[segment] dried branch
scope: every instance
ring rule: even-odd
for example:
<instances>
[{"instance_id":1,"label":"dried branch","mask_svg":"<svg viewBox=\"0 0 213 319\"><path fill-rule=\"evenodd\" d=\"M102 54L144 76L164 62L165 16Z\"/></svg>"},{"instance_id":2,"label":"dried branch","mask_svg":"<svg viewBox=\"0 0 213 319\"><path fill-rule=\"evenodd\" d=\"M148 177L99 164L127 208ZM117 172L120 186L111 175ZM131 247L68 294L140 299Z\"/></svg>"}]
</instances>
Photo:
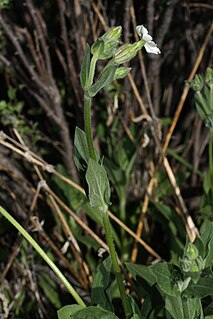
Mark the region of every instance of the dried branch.
<instances>
[{"instance_id":1,"label":"dried branch","mask_svg":"<svg viewBox=\"0 0 213 319\"><path fill-rule=\"evenodd\" d=\"M63 154L63 159L69 173L77 182L79 179L73 159L73 144L70 136L68 124L66 120L62 106L61 96L55 82L52 71L51 60L46 39L45 40L46 30L45 23L39 13L35 9L31 0L27 0L27 8L28 8L34 23L34 32L37 37L38 46L36 52L32 37L27 30L23 32L28 45L28 49L32 58L34 63L32 62L29 54L25 53L23 48L25 44L20 37L18 31L21 29L16 26L13 28L6 22L1 12L0 15L0 25L17 53L16 56L18 62L17 64L12 56L10 59L11 65L15 73L16 77L23 80L32 96L34 96L40 105L44 110L49 119L58 129L58 134L62 142ZM45 63L40 63L43 59ZM38 49L41 45L41 51ZM25 68L21 68L20 64L24 67ZM34 62L37 67L35 69Z\"/></svg>"}]
</instances>

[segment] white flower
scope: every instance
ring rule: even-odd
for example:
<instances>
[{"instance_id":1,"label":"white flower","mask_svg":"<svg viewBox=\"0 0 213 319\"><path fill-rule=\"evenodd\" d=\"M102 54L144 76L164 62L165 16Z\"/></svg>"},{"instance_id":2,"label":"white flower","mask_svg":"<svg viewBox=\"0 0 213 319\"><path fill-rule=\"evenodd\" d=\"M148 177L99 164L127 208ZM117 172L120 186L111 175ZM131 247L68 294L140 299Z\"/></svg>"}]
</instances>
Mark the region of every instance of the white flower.
<instances>
[{"instance_id":1,"label":"white flower","mask_svg":"<svg viewBox=\"0 0 213 319\"><path fill-rule=\"evenodd\" d=\"M141 39L146 42L144 46L145 46L145 48L148 53L159 54L161 53L160 49L159 49L154 41L152 41L152 37L148 34L148 30L142 25L140 25L136 27L136 31Z\"/></svg>"}]
</instances>

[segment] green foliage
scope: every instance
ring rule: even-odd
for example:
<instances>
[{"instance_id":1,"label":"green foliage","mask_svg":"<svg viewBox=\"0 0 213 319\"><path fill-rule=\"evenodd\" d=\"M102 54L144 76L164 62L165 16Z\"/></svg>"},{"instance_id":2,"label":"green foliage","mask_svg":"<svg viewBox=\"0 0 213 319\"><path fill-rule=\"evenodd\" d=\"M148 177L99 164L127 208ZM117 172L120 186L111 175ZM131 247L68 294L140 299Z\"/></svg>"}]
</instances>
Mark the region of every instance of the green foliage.
<instances>
[{"instance_id":1,"label":"green foliage","mask_svg":"<svg viewBox=\"0 0 213 319\"><path fill-rule=\"evenodd\" d=\"M9 9L10 8L12 4L10 3L13 1L9 0L0 0L0 9Z\"/></svg>"},{"instance_id":2,"label":"green foliage","mask_svg":"<svg viewBox=\"0 0 213 319\"><path fill-rule=\"evenodd\" d=\"M94 97L101 89L105 87L113 81L115 76L115 73L117 69L117 65L114 64L113 61L110 61L103 70L101 74L99 79L88 89L88 93L90 97Z\"/></svg>"},{"instance_id":3,"label":"green foliage","mask_svg":"<svg viewBox=\"0 0 213 319\"><path fill-rule=\"evenodd\" d=\"M74 149L74 159L77 169L80 171L86 172L87 166L89 159L89 150L87 142L86 133L79 128L77 126L75 130Z\"/></svg>"},{"instance_id":4,"label":"green foliage","mask_svg":"<svg viewBox=\"0 0 213 319\"><path fill-rule=\"evenodd\" d=\"M204 219L206 217L212 221L213 203L213 144L213 69L209 67L206 70L204 77L203 75L197 74L192 82L188 84L195 92L194 98L197 111L204 123L206 127L210 129L209 154L209 169L206 173L204 177L204 182L203 186L204 188L204 192L201 201L201 215Z\"/></svg>"},{"instance_id":5,"label":"green foliage","mask_svg":"<svg viewBox=\"0 0 213 319\"><path fill-rule=\"evenodd\" d=\"M30 140L31 143L34 144L41 140L41 135L38 129L38 124L37 122L33 123L28 123L28 122L23 114L23 111L25 106L23 101L19 101L17 98L18 89L19 91L22 87L21 86L17 88L11 87L9 87L7 92L8 100L9 101L3 100L0 101L0 116L1 122L5 127L9 126L10 127L16 128L21 135L21 136L25 137Z\"/></svg>"},{"instance_id":6,"label":"green foliage","mask_svg":"<svg viewBox=\"0 0 213 319\"><path fill-rule=\"evenodd\" d=\"M204 318L205 311L211 303L213 292L213 275L212 270L213 262L212 249L213 227L213 223L210 223L200 237L198 237L194 243L187 242L184 251L183 256L179 261L179 265L167 263L160 263L150 266L137 265L126 262L126 266L136 281L138 277L143 278L142 287L146 287L143 282L145 281L149 288L146 288L145 300L151 300L155 298L156 290L160 293L162 300L164 300L165 308L172 318L176 319L181 318L185 319L192 318ZM205 297L209 297L209 303L203 301ZM160 309L158 309L155 315L163 308L163 304Z\"/></svg>"},{"instance_id":7,"label":"green foliage","mask_svg":"<svg viewBox=\"0 0 213 319\"><path fill-rule=\"evenodd\" d=\"M78 305L72 304L74 305L67 305L62 308L58 310L57 315L58 313L58 319L69 319L74 318L73 315L82 309L82 307Z\"/></svg>"},{"instance_id":8,"label":"green foliage","mask_svg":"<svg viewBox=\"0 0 213 319\"><path fill-rule=\"evenodd\" d=\"M98 59L104 60L113 57L114 54L117 46L119 42L119 39L121 35L121 30L123 29L119 26L117 27L113 27L108 29L108 30L104 35L97 39L95 43L92 45L91 50L92 55L96 57Z\"/></svg>"},{"instance_id":9,"label":"green foliage","mask_svg":"<svg viewBox=\"0 0 213 319\"><path fill-rule=\"evenodd\" d=\"M41 287L44 292L45 295L50 301L54 306L57 309L61 308L61 306L62 306L60 301L59 294L57 291L57 286L55 282L48 276L50 275L43 273L45 274L41 274L41 275L38 282L39 282L39 286Z\"/></svg>"},{"instance_id":10,"label":"green foliage","mask_svg":"<svg viewBox=\"0 0 213 319\"><path fill-rule=\"evenodd\" d=\"M89 159L88 166L86 174L86 178L89 188L89 197L91 206L99 208L102 212L106 212L110 203L110 188L109 183L106 172L103 165L96 162L92 159Z\"/></svg>"},{"instance_id":11,"label":"green foliage","mask_svg":"<svg viewBox=\"0 0 213 319\"><path fill-rule=\"evenodd\" d=\"M97 305L105 309L113 312L114 310L112 302L113 296L113 284L115 277L112 267L112 263L111 258L109 255L101 264L98 268L98 269L94 277L94 279L91 294L91 304L93 305Z\"/></svg>"},{"instance_id":12,"label":"green foliage","mask_svg":"<svg viewBox=\"0 0 213 319\"><path fill-rule=\"evenodd\" d=\"M195 103L197 111L207 127L213 129L213 69L211 68L207 68L204 77L199 74L195 76L194 80L190 83L187 84L195 91Z\"/></svg>"}]
</instances>

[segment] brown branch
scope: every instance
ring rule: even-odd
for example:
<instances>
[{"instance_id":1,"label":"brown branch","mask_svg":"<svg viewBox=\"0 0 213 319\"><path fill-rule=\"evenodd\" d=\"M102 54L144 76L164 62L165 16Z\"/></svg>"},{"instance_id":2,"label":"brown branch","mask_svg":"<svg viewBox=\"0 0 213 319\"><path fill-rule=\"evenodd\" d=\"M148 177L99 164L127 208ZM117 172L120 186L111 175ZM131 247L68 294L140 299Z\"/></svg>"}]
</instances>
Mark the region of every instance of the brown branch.
<instances>
[{"instance_id":1,"label":"brown branch","mask_svg":"<svg viewBox=\"0 0 213 319\"><path fill-rule=\"evenodd\" d=\"M45 32L44 22L41 17L37 14L35 18L33 15L34 22L42 49L46 65L44 70L39 69L42 73L38 75L28 56L24 52L20 44L16 33L4 20L2 14L0 14L0 23L6 35L9 39L17 52L17 56L19 57L21 63L24 67L25 73L21 68L19 63L12 64L15 71L18 67L24 82L27 86L29 91L36 99L47 115L53 122L53 124L58 126L58 133L62 143L64 153L63 159L69 174L78 182L79 179L73 158L73 144L70 136L68 124L66 120L62 106L61 97L52 74L51 63L48 48L44 36L41 32ZM33 6L31 0L27 0L27 5L32 16L36 11ZM31 55L35 57L34 47L31 42L30 36L27 36L29 43L29 49L31 49ZM38 58L42 60L42 57Z\"/></svg>"},{"instance_id":2,"label":"brown branch","mask_svg":"<svg viewBox=\"0 0 213 319\"><path fill-rule=\"evenodd\" d=\"M157 115L159 114L160 96L160 79L159 81L160 76L161 60L160 56L154 56L154 54L152 58L151 56L151 62L150 64L148 77L150 80L150 84L153 84L153 102L155 111ZM160 25L157 33L154 37L155 41L160 49L161 47L162 49L163 42L166 35L170 27L170 26L175 8L177 4L180 0L176 0L169 2L168 7L166 10L162 19L162 23Z\"/></svg>"},{"instance_id":3,"label":"brown branch","mask_svg":"<svg viewBox=\"0 0 213 319\"><path fill-rule=\"evenodd\" d=\"M27 57L22 49L18 40L16 36L13 32L9 25L5 22L1 13L0 11L0 24L6 35L9 39L13 45L16 51L16 53L19 57L22 63L26 70L29 74L31 78L31 80L35 82L38 87L41 91L45 90L47 93L48 91L44 86L37 75L33 68L31 64L28 60Z\"/></svg>"},{"instance_id":4,"label":"brown branch","mask_svg":"<svg viewBox=\"0 0 213 319\"><path fill-rule=\"evenodd\" d=\"M79 78L77 75L76 69L72 58L72 51L70 46L70 42L68 36L66 24L65 19L65 13L66 7L65 9L65 4L66 3L61 0L57 0L58 4L59 12L59 17L61 29L61 35L63 42L65 50L66 57L67 63L67 71L66 73L72 86L73 91L76 99L77 101L77 105L75 104L76 113L78 116L79 112L79 109L82 109L82 104L80 96L80 92L81 92L79 84Z\"/></svg>"},{"instance_id":5,"label":"brown branch","mask_svg":"<svg viewBox=\"0 0 213 319\"><path fill-rule=\"evenodd\" d=\"M130 8L132 4L132 0L125 0L124 8L123 23L123 30L124 38L124 42L127 43L129 42L129 38L130 22Z\"/></svg>"},{"instance_id":6,"label":"brown branch","mask_svg":"<svg viewBox=\"0 0 213 319\"><path fill-rule=\"evenodd\" d=\"M47 43L45 37L45 30L46 32L45 24L41 15L39 11L35 9L32 0L26 0L26 4L28 8L32 18L33 22L38 34L38 38L41 44L42 49L46 67L48 75L50 80L53 79L52 69L50 57Z\"/></svg>"},{"instance_id":7,"label":"brown branch","mask_svg":"<svg viewBox=\"0 0 213 319\"><path fill-rule=\"evenodd\" d=\"M147 19L147 26L150 34L152 35L153 34L153 30L154 16L155 10L154 3L155 5L155 0L149 0L147 3L147 15L146 13Z\"/></svg>"}]
</instances>

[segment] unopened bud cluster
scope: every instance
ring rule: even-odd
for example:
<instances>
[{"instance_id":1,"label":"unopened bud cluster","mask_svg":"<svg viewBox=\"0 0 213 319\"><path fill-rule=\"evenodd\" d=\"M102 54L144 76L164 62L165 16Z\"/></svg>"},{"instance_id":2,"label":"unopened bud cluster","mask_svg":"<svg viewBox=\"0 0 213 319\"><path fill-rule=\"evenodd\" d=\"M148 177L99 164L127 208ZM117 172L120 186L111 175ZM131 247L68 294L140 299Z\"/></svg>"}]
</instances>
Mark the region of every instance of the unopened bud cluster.
<instances>
[{"instance_id":1,"label":"unopened bud cluster","mask_svg":"<svg viewBox=\"0 0 213 319\"><path fill-rule=\"evenodd\" d=\"M194 244L190 243L189 243L186 249L183 257L180 262L180 265L183 271L186 272L198 272L202 270L204 266L204 262L201 256L199 256L199 253L197 248Z\"/></svg>"},{"instance_id":2,"label":"unopened bud cluster","mask_svg":"<svg viewBox=\"0 0 213 319\"><path fill-rule=\"evenodd\" d=\"M97 39L91 47L87 45L83 61L82 66L80 77L82 87L85 91L87 96L93 97L103 88L115 80L124 78L130 72L131 68L123 67L119 66L134 58L139 50L144 46L147 52L157 54L161 53L157 46L152 39L147 30L144 26L139 26L135 29L139 33L140 40L132 44L124 44L119 47L119 43L121 35L122 30L121 26L109 28L107 32ZM105 60L110 59L107 65L105 66L96 82L93 83L94 79L96 64L97 60ZM91 53L93 55L92 60L90 57Z\"/></svg>"},{"instance_id":3,"label":"unopened bud cluster","mask_svg":"<svg viewBox=\"0 0 213 319\"><path fill-rule=\"evenodd\" d=\"M195 92L195 96L194 98L197 111L200 116L204 122L205 125L211 129L213 129L213 69L209 67L206 71L204 76L199 74L197 74L192 82L187 81L188 86Z\"/></svg>"}]
</instances>

